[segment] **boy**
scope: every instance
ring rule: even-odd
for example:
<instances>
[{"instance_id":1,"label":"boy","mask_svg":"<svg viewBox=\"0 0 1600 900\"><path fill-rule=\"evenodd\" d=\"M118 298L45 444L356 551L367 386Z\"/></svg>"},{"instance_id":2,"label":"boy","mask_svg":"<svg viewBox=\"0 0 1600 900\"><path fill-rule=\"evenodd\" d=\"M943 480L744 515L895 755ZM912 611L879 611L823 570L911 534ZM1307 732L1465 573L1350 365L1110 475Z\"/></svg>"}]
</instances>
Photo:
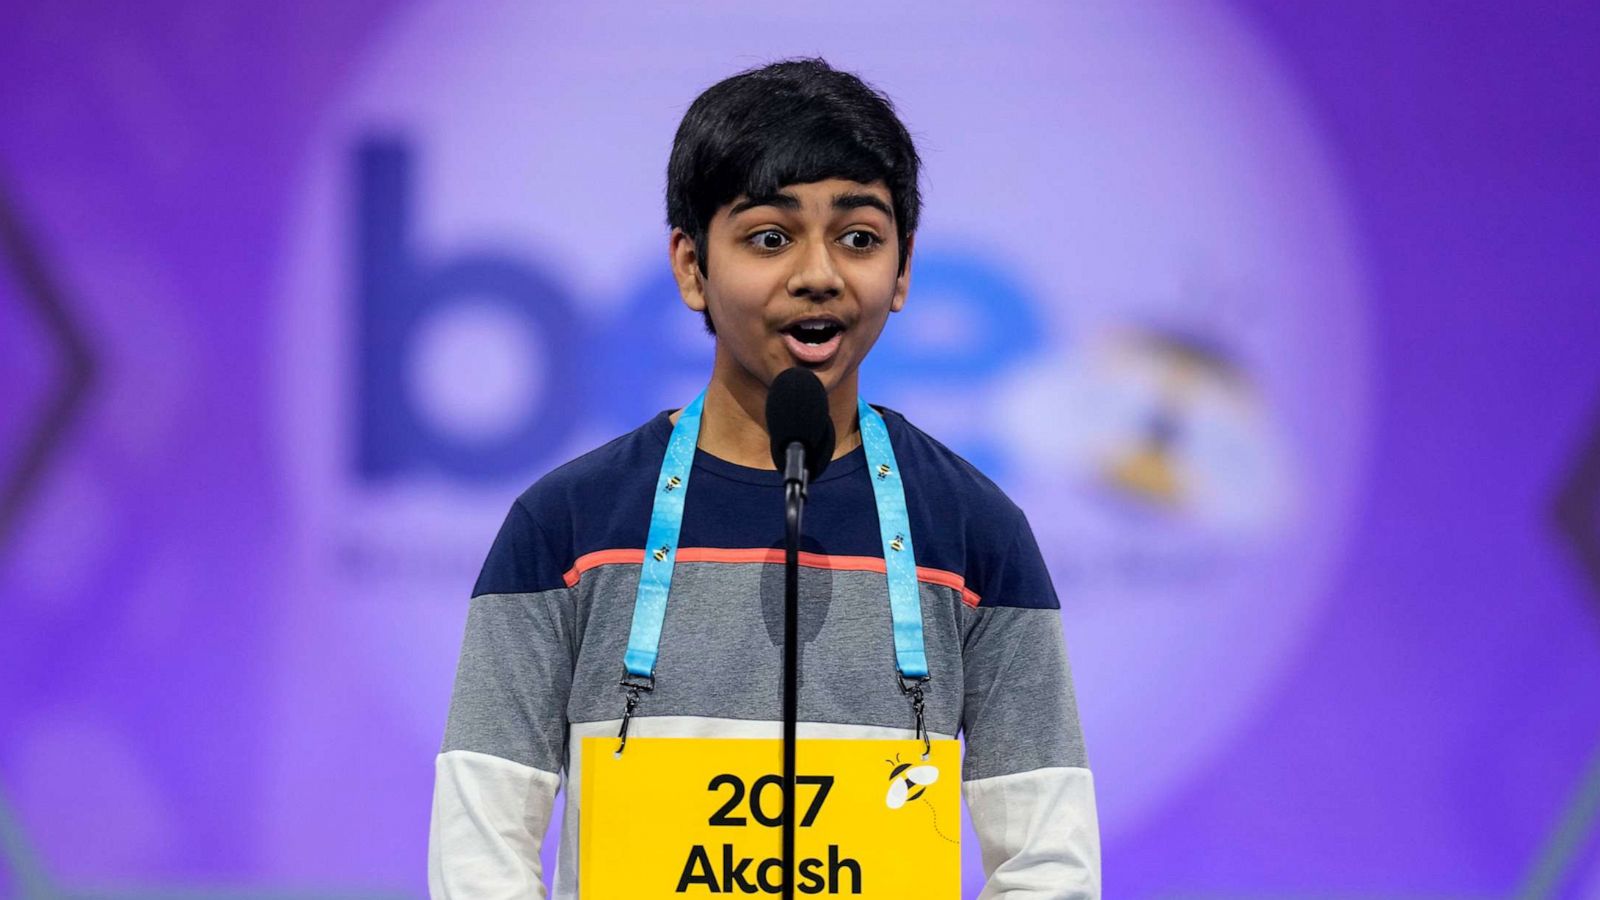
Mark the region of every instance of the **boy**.
<instances>
[{"instance_id":1,"label":"boy","mask_svg":"<svg viewBox=\"0 0 1600 900\"><path fill-rule=\"evenodd\" d=\"M889 101L855 77L817 60L784 61L735 75L706 90L687 111L675 137L667 174L670 258L683 301L716 337L715 362L703 397L544 475L514 502L475 586L436 781L430 840L430 885L435 897L543 897L540 849L557 789L568 786L554 896L578 897L578 745L582 737L628 737L777 738L781 727L783 589L781 487L765 428L766 387L785 369L802 365L821 379L838 440L832 461L808 489L800 587L800 737L921 739L896 669L900 618L885 599L886 545L873 504L883 496L867 459L881 428L901 474L927 665L925 734L965 739L961 787L982 849L987 898L1090 898L1100 896L1097 814L1053 588L1024 514L984 475L893 411L858 404L858 369L890 315L906 303L919 202L917 151ZM629 651L648 544L667 447L691 422L699 425L683 499L652 686L627 702L618 664Z\"/></svg>"}]
</instances>

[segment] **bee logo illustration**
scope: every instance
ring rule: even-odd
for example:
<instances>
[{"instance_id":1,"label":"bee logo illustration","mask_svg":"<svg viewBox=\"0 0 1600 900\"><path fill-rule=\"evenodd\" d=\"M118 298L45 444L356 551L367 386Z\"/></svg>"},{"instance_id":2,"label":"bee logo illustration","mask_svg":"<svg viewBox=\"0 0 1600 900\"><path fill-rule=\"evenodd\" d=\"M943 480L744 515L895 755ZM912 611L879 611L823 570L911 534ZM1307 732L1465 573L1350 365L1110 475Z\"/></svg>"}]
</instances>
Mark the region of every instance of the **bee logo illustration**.
<instances>
[{"instance_id":1,"label":"bee logo illustration","mask_svg":"<svg viewBox=\"0 0 1600 900\"><path fill-rule=\"evenodd\" d=\"M889 784L885 801L888 808L899 809L909 802L920 798L928 785L934 784L938 780L939 772L935 766L926 764L918 765L900 762L897 754L895 761L885 760L893 767L889 777Z\"/></svg>"}]
</instances>

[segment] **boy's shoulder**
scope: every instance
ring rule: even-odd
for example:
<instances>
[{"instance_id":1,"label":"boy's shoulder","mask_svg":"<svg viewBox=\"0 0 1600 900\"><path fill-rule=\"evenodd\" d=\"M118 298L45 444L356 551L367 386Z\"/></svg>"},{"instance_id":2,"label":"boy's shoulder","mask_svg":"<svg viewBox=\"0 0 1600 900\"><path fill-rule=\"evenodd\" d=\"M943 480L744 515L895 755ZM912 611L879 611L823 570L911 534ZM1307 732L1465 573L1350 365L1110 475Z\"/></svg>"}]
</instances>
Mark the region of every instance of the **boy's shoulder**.
<instances>
[{"instance_id":1,"label":"boy's shoulder","mask_svg":"<svg viewBox=\"0 0 1600 900\"><path fill-rule=\"evenodd\" d=\"M975 465L926 431L913 423L902 413L889 407L873 404L882 414L889 432L897 461L906 475L907 490L928 495L970 517L976 516L981 524L1005 524L1009 527L1025 517L1021 509L998 484Z\"/></svg>"},{"instance_id":2,"label":"boy's shoulder","mask_svg":"<svg viewBox=\"0 0 1600 900\"><path fill-rule=\"evenodd\" d=\"M516 497L494 541L474 589L474 594L532 592L565 586L577 555L588 546L642 546L643 536L631 533L648 525L650 497L666 439L657 435L662 429L671 430L664 411L646 423L560 465L538 478Z\"/></svg>"},{"instance_id":3,"label":"boy's shoulder","mask_svg":"<svg viewBox=\"0 0 1600 900\"><path fill-rule=\"evenodd\" d=\"M662 411L640 426L555 467L537 479L518 496L517 502L535 516L549 516L577 504L602 507L616 496L642 485L647 492L659 469L667 437L671 430L668 411Z\"/></svg>"},{"instance_id":4,"label":"boy's shoulder","mask_svg":"<svg viewBox=\"0 0 1600 900\"><path fill-rule=\"evenodd\" d=\"M985 607L1059 608L1059 602L1025 513L993 480L973 464L894 409L873 405L882 412L904 478L907 502L919 565L960 572L968 602Z\"/></svg>"}]
</instances>

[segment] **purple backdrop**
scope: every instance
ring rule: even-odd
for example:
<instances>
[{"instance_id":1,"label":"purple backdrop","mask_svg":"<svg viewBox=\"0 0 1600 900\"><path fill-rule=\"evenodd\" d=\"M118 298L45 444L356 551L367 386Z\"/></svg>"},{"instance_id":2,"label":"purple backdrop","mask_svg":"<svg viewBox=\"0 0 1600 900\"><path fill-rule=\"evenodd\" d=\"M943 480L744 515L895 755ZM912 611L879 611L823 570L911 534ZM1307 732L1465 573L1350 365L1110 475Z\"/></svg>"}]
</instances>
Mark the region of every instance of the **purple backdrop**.
<instances>
[{"instance_id":1,"label":"purple backdrop","mask_svg":"<svg viewBox=\"0 0 1600 900\"><path fill-rule=\"evenodd\" d=\"M929 208L907 313L893 322L863 384L870 398L900 407L990 471L1028 509L1056 578L1100 797L1108 896L1600 896L1600 116L1600 10L1590 5L1177 3L1139 8L1019 6L989 16L930 4L862 13L842 4L766 19L741 7L637 12L375 1L289 8L265 3L41 4L6 10L0 57L0 895L421 894L432 771L469 584L507 501L545 468L688 397L708 348L666 283L659 176L677 117L700 87L776 55L820 52L893 95L929 159ZM423 268L479 254L539 276L533 293L442 306L408 346L398 398L368 386L355 243L371 198L414 211L409 258ZM1154 461L1179 489L1164 495L1125 474L1153 411L1185 425L1180 450ZM386 158L405 175L395 196L364 190L363 172ZM523 427L539 440L495 444Z\"/></svg>"}]
</instances>

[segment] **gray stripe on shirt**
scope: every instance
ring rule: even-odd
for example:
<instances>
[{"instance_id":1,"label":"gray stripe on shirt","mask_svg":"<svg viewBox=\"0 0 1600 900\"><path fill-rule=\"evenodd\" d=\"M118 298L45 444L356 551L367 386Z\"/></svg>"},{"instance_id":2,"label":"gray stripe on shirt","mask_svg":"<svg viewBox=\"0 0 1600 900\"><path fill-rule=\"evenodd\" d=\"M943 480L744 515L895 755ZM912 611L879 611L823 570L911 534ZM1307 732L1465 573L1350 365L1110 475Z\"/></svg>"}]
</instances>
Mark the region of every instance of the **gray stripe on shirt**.
<instances>
[{"instance_id":1,"label":"gray stripe on shirt","mask_svg":"<svg viewBox=\"0 0 1600 900\"><path fill-rule=\"evenodd\" d=\"M444 747L492 754L550 771L558 771L565 756L567 722L607 721L621 716L624 695L619 685L640 565L612 564L588 570L576 587L521 594L486 594L472 600ZM950 735L965 727L967 780L1058 765L1086 765L1057 610L966 607L956 589L924 582L919 587L931 680L927 686L927 728ZM775 563L679 563L675 568L653 691L642 696L636 716L683 715L772 721L781 719L783 567ZM805 721L911 728L914 721L909 700L898 688L884 574L805 567L800 571L800 716Z\"/></svg>"}]
</instances>

